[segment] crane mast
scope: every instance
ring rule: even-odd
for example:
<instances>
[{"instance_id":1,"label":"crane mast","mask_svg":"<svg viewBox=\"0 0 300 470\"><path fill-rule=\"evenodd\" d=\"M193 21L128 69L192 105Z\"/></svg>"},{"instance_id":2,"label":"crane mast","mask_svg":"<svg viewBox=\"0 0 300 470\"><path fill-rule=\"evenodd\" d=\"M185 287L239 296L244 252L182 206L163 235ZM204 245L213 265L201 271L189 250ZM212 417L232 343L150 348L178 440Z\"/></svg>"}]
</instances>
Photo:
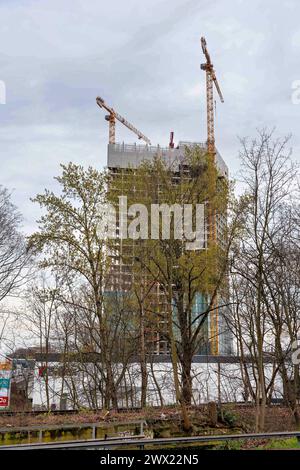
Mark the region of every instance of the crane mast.
<instances>
[{"instance_id":1,"label":"crane mast","mask_svg":"<svg viewBox=\"0 0 300 470\"><path fill-rule=\"evenodd\" d=\"M105 109L109 114L104 117L109 123L109 144L115 144L115 135L116 119L120 122L126 127L138 136L139 139L144 140L147 144L151 145L151 140L147 137L130 123L123 117L112 108L106 104L104 100L100 97L96 97L96 101L99 107Z\"/></svg>"},{"instance_id":2,"label":"crane mast","mask_svg":"<svg viewBox=\"0 0 300 470\"><path fill-rule=\"evenodd\" d=\"M206 89L207 111L207 152L215 164L216 149L215 145L214 114L214 103L213 86L214 84L222 104L224 99L216 77L215 71L209 55L205 38L202 36L201 41L202 50L206 59L205 63L201 64L201 69L206 72ZM215 296L212 307L212 310L210 314L210 329L211 351L213 355L219 355L219 301L218 296ZM212 208L209 203L208 209L209 238L215 245L217 242L217 217L216 210ZM216 182L214 182L214 191L216 191Z\"/></svg>"},{"instance_id":3,"label":"crane mast","mask_svg":"<svg viewBox=\"0 0 300 470\"><path fill-rule=\"evenodd\" d=\"M215 143L214 120L214 107L213 88L213 84L214 84L219 96L222 103L224 102L224 99L216 77L215 71L209 54L207 48L206 40L203 36L201 39L201 44L203 53L206 59L206 63L201 64L201 69L206 72L206 84L207 106L207 149L209 154L215 155Z\"/></svg>"}]
</instances>

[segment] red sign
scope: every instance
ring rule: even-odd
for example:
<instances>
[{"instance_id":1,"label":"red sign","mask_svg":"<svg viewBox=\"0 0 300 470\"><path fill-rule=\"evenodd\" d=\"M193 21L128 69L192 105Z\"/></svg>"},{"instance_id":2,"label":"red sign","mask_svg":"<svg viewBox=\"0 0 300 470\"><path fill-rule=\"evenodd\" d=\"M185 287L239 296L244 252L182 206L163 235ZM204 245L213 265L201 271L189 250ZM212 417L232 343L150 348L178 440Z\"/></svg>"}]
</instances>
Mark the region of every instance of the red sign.
<instances>
[{"instance_id":1,"label":"red sign","mask_svg":"<svg viewBox=\"0 0 300 470\"><path fill-rule=\"evenodd\" d=\"M0 397L0 407L8 407L9 403L9 397L7 396L5 397Z\"/></svg>"},{"instance_id":2,"label":"red sign","mask_svg":"<svg viewBox=\"0 0 300 470\"><path fill-rule=\"evenodd\" d=\"M43 366L39 367L38 372L39 377L41 377L45 376L47 371L47 367L45 365L41 365Z\"/></svg>"}]
</instances>

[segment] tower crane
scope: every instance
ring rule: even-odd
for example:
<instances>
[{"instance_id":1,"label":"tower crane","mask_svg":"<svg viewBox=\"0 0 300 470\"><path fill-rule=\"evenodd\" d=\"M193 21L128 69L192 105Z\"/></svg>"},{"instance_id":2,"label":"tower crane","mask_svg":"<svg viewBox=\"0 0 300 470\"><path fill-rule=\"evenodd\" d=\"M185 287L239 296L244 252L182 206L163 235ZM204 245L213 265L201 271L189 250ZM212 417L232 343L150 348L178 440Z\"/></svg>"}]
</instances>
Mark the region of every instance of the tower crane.
<instances>
[{"instance_id":1,"label":"tower crane","mask_svg":"<svg viewBox=\"0 0 300 470\"><path fill-rule=\"evenodd\" d=\"M213 86L214 83L220 99L223 104L224 99L216 77L215 71L209 54L207 48L206 40L202 36L201 41L202 50L206 59L206 63L201 64L201 69L206 72L206 83L207 105L207 149L209 154L215 155L215 147L214 124L214 109Z\"/></svg>"},{"instance_id":2,"label":"tower crane","mask_svg":"<svg viewBox=\"0 0 300 470\"><path fill-rule=\"evenodd\" d=\"M109 114L104 117L109 123L109 144L115 144L115 133L116 119L138 136L138 138L144 140L147 144L151 145L150 139L143 134L124 118L119 114L112 108L106 104L104 100L100 97L97 97L96 100L97 103L100 108L104 108Z\"/></svg>"},{"instance_id":3,"label":"tower crane","mask_svg":"<svg viewBox=\"0 0 300 470\"><path fill-rule=\"evenodd\" d=\"M213 84L214 84L222 104L224 99L216 77L215 71L209 55L205 38L202 36L201 41L202 50L206 59L205 63L201 64L201 69L206 72L206 88L207 110L207 153L213 159L214 165L216 152L215 144L214 121L214 107ZM210 313L210 328L211 350L212 355L219 355L219 299L216 294L213 301L212 310ZM208 204L209 210L208 216L209 232L209 237L213 243L217 243L217 217L216 210L209 205ZM213 189L216 191L216 181Z\"/></svg>"}]
</instances>

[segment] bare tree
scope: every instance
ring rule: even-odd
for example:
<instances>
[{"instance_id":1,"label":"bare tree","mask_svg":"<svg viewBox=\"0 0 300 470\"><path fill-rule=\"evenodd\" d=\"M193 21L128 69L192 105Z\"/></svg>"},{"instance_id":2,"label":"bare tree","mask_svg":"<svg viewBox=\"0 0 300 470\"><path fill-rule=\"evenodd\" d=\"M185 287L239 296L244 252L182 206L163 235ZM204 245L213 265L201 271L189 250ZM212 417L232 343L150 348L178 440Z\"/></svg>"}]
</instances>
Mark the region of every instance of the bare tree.
<instances>
[{"instance_id":1,"label":"bare tree","mask_svg":"<svg viewBox=\"0 0 300 470\"><path fill-rule=\"evenodd\" d=\"M40 221L39 230L30 237L28 244L44 254L44 258L39 265L43 268L49 268L68 288L59 300L73 315L73 332L71 338L74 347L83 359L79 361L83 389L94 393L93 404L97 406L97 392L103 397L103 407L118 407L117 390L125 373L128 359L134 346L132 339L133 324L132 319L129 320L125 297L112 297L107 286L109 262L106 252L106 243L99 229L105 222L103 214L99 209L101 204L106 203L106 174L91 168L86 169L71 163L63 168L62 176L57 178L62 190L60 196L48 191L34 199L47 211ZM96 353L96 359L90 364L83 360L84 351ZM87 374L91 380L86 381Z\"/></svg>"},{"instance_id":2,"label":"bare tree","mask_svg":"<svg viewBox=\"0 0 300 470\"><path fill-rule=\"evenodd\" d=\"M25 239L20 232L21 217L14 205L12 204L10 195L7 190L0 186L0 302L4 300L8 295L13 295L16 290L22 286L26 278L27 273L25 269L28 265L30 260L30 254L26 247Z\"/></svg>"},{"instance_id":3,"label":"bare tree","mask_svg":"<svg viewBox=\"0 0 300 470\"><path fill-rule=\"evenodd\" d=\"M28 278L28 269L31 264L31 253L27 249L25 240L20 231L21 217L16 208L12 203L10 193L0 185L0 341L2 340L3 344L2 348L12 350L15 346L13 338L14 336L14 330L11 326L16 319L16 310L11 306L8 307L4 305L4 301L12 298L19 292Z\"/></svg>"},{"instance_id":4,"label":"bare tree","mask_svg":"<svg viewBox=\"0 0 300 470\"><path fill-rule=\"evenodd\" d=\"M279 369L278 361L273 353L281 348L281 339L283 322L278 320L282 315L281 304L274 289L274 275L279 270L275 267L278 260L278 239L283 230L283 220L280 216L283 204L288 200L295 181L296 170L290 159L290 151L286 149L289 138L279 139L275 138L274 133L263 130L258 132L258 137L250 141L246 138L241 141L242 149L240 155L242 162L242 177L245 187L245 192L241 199L244 215L244 225L242 233L233 253L232 274L232 285L234 292L236 305L233 313L235 332L238 342L238 350L241 356L248 354L252 360L252 375L243 363L243 374L247 391L254 395L256 404L256 430L264 430L265 412L268 396L272 392L276 375ZM267 374L265 362L267 354L273 364L272 371ZM280 282L282 288L284 281L283 277ZM255 384L253 389L253 380Z\"/></svg>"}]
</instances>

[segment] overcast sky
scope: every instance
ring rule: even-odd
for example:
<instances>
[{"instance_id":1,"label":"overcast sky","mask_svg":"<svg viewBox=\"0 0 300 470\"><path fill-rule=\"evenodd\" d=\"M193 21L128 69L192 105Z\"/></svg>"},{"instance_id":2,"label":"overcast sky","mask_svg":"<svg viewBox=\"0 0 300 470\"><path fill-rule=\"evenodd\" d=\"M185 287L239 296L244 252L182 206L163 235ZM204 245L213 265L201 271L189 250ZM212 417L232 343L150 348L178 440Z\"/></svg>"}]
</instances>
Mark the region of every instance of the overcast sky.
<instances>
[{"instance_id":1,"label":"overcast sky","mask_svg":"<svg viewBox=\"0 0 300 470\"><path fill-rule=\"evenodd\" d=\"M300 79L300 0L125 0L0 0L0 78L6 85L6 104L0 104L0 150L1 164L0 183L13 190L13 199L24 216L24 230L30 233L40 212L28 199L45 188L55 188L53 177L60 173L59 164L71 161L100 168L106 165L106 147L108 139L108 128L103 111L96 106L95 99L98 94L150 138L153 144L167 145L170 129L175 131L175 140L205 141L206 137L205 90L205 77L199 66L203 59L199 37L205 36L225 100L225 104L217 103L216 129L217 146L234 176L238 169L238 136L252 136L259 126L277 127L279 134L291 133L295 160L300 156L300 134L299 130L300 106L292 103L292 82ZM117 124L117 141L134 142L136 136Z\"/></svg>"}]
</instances>

